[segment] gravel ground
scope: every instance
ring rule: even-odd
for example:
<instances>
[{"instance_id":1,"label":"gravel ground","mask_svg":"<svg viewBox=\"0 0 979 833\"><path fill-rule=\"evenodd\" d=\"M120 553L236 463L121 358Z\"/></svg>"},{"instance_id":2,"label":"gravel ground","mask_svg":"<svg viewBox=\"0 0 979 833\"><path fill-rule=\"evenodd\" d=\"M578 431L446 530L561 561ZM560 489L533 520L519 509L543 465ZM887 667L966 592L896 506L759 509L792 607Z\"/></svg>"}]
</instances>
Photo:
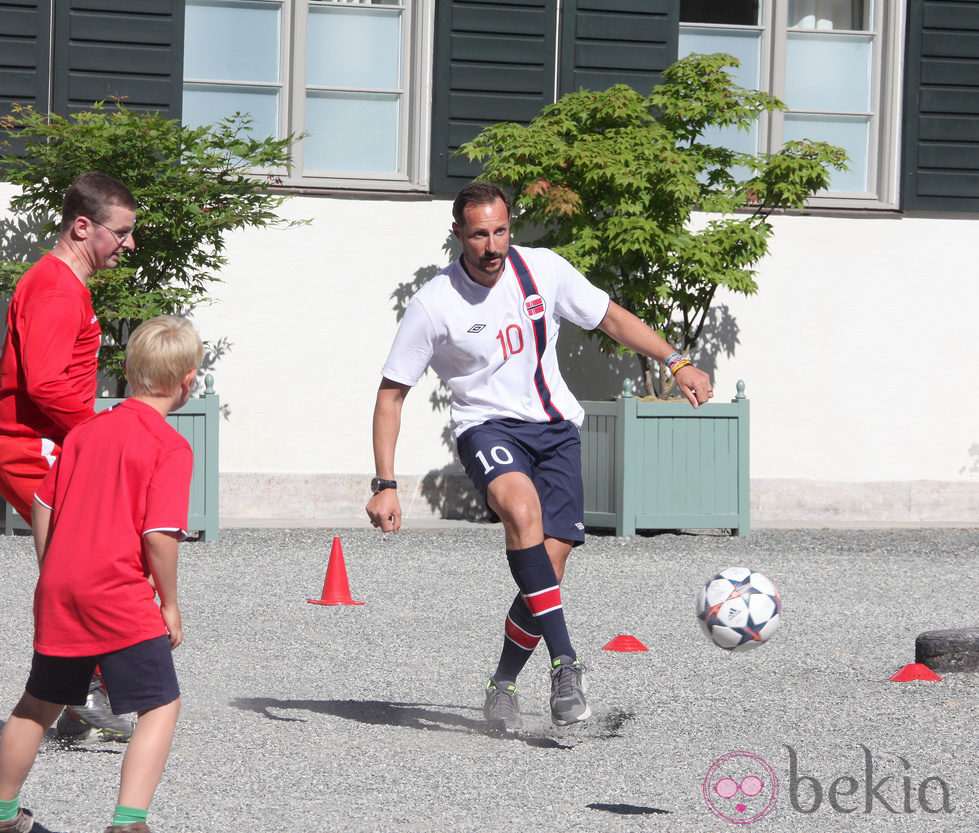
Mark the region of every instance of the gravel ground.
<instances>
[{"instance_id":1,"label":"gravel ground","mask_svg":"<svg viewBox=\"0 0 979 833\"><path fill-rule=\"evenodd\" d=\"M406 531L386 538L371 530L225 530L218 542L182 544L180 574L185 641L175 654L184 699L177 739L148 821L156 833L239 831L717 831L736 829L723 816L769 831L968 831L977 829L979 675L948 675L943 682L890 683L891 674L914 659L914 639L921 631L977 624L979 530L765 530L740 539L710 532L630 537L591 536L573 555L564 586L565 611L577 650L588 665L593 717L585 727L550 727L546 662L536 655L519 682L527 731L508 739L488 735L481 722L482 689L498 655L503 617L513 593L498 526L476 526ZM21 799L38 816L38 832L102 831L114 805L123 745L93 740L71 743L48 735ZM747 654L727 655L704 640L693 614L695 590L710 573L736 564L758 568L775 582L783 598L783 626L767 646ZM37 571L28 537L0 539L4 579L0 588L0 715L8 715L22 690L31 652L31 592ZM341 537L352 595L365 606L324 607L305 603L320 594L334 534ZM760 796L725 800L707 790L720 816L712 814L702 791L708 780L759 774L766 785ZM601 650L617 634L635 634L650 650L638 654Z\"/></svg>"}]
</instances>

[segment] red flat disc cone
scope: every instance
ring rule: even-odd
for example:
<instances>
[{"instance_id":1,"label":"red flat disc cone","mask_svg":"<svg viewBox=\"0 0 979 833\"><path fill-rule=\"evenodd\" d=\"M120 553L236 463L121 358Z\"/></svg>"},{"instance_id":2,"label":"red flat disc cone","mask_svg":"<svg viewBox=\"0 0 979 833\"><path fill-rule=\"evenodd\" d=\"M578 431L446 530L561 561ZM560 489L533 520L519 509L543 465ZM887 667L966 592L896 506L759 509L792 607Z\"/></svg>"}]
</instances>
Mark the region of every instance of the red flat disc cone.
<instances>
[{"instance_id":1,"label":"red flat disc cone","mask_svg":"<svg viewBox=\"0 0 979 833\"><path fill-rule=\"evenodd\" d=\"M648 651L647 647L635 637L631 635L618 635L603 647L604 650L623 652L635 652Z\"/></svg>"},{"instance_id":2,"label":"red flat disc cone","mask_svg":"<svg viewBox=\"0 0 979 833\"><path fill-rule=\"evenodd\" d=\"M922 663L912 663L906 665L888 679L891 681L896 681L900 682L920 680L927 681L941 681L942 678Z\"/></svg>"}]
</instances>

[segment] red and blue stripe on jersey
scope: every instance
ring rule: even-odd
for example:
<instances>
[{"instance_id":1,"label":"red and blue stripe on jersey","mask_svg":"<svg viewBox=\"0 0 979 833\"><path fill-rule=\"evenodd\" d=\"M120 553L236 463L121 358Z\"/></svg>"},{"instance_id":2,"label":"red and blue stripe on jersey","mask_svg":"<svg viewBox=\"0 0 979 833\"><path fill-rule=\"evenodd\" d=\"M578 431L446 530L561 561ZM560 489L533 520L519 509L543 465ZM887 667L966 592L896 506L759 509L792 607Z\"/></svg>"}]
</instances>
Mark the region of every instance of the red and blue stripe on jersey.
<instances>
[{"instance_id":1,"label":"red and blue stripe on jersey","mask_svg":"<svg viewBox=\"0 0 979 833\"><path fill-rule=\"evenodd\" d=\"M542 406L550 422L562 421L564 417L552 403L550 390L544 376L542 360L547 344L546 316L542 316L535 320L531 320L534 334L537 360L534 376L534 384ZM530 271L522 257L511 246L509 250L508 259L517 277L524 298L539 294L536 284Z\"/></svg>"}]
</instances>

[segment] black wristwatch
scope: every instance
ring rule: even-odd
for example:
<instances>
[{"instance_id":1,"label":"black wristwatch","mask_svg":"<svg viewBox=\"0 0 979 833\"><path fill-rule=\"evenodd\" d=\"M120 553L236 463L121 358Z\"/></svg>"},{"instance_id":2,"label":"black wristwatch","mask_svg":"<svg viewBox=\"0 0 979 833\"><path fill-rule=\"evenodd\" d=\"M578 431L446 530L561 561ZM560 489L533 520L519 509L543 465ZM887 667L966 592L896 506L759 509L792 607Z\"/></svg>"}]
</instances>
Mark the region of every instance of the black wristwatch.
<instances>
[{"instance_id":1,"label":"black wristwatch","mask_svg":"<svg viewBox=\"0 0 979 833\"><path fill-rule=\"evenodd\" d=\"M397 489L397 484L396 480L390 480L374 477L371 482L371 490L374 495L381 491L387 489Z\"/></svg>"}]
</instances>

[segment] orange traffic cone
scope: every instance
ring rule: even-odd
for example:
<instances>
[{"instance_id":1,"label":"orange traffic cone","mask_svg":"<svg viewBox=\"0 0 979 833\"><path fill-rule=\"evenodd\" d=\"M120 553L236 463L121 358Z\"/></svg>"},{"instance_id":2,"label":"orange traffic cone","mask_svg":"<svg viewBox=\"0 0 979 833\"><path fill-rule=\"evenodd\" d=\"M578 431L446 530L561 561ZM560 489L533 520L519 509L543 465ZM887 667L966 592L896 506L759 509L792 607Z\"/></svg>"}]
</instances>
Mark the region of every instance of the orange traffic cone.
<instances>
[{"instance_id":1,"label":"orange traffic cone","mask_svg":"<svg viewBox=\"0 0 979 833\"><path fill-rule=\"evenodd\" d=\"M339 536L334 538L321 598L317 600L308 599L308 603L324 605L360 605L365 603L356 601L351 598L342 549Z\"/></svg>"},{"instance_id":2,"label":"orange traffic cone","mask_svg":"<svg viewBox=\"0 0 979 833\"><path fill-rule=\"evenodd\" d=\"M614 638L603 647L604 650L623 652L635 652L648 651L648 649L642 642L632 635L620 635Z\"/></svg>"}]
</instances>

